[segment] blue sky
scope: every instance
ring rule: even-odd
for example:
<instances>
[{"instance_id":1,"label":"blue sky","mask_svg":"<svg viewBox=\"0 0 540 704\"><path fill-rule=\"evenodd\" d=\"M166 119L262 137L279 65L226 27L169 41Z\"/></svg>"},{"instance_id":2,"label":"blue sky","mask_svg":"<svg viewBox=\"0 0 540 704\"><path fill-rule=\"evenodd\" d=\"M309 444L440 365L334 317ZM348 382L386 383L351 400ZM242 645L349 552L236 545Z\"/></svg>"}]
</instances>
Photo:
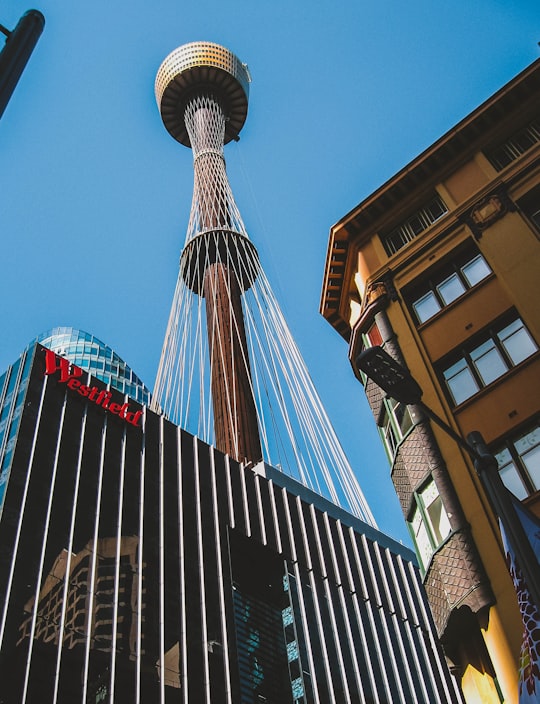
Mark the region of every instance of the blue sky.
<instances>
[{"instance_id":1,"label":"blue sky","mask_svg":"<svg viewBox=\"0 0 540 704\"><path fill-rule=\"evenodd\" d=\"M0 252L0 370L6 367L36 334L56 325L70 325L92 332L116 350L149 385L153 386L188 220L192 190L191 152L173 141L162 126L153 93L156 70L169 51L188 41L207 40L224 44L248 64L253 78L248 118L239 142L225 150L230 181L247 228L260 253L265 269L381 529L407 542L408 537L367 403L347 364L347 345L317 313L330 226L538 56L540 5L537 0L417 0L403 1L323 0L313 3L278 0L201 0L189 3L172 0L94 0L90 3L43 0L35 5L47 17L44 33L0 123L0 204L2 241ZM12 29L29 4L15 0L5 0L0 6L0 23Z\"/></svg>"}]
</instances>

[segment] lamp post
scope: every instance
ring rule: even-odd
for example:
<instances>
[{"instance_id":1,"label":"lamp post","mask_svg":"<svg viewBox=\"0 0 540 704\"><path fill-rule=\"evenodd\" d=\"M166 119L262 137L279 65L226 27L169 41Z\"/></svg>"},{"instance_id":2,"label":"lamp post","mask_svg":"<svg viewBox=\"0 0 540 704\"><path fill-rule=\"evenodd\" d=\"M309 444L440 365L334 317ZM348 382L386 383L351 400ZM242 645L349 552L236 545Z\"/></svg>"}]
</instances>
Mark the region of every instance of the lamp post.
<instances>
[{"instance_id":1,"label":"lamp post","mask_svg":"<svg viewBox=\"0 0 540 704\"><path fill-rule=\"evenodd\" d=\"M512 546L519 566L526 582L529 593L536 606L540 609L540 565L519 517L516 512L512 496L503 483L498 470L497 460L489 450L481 434L477 430L469 433L466 441L422 401L422 389L410 372L390 356L382 347L374 346L363 351L356 358L356 366L389 396L399 402L407 405L412 404L419 405L427 416L434 422L460 446L473 461L475 469Z\"/></svg>"},{"instance_id":2,"label":"lamp post","mask_svg":"<svg viewBox=\"0 0 540 704\"><path fill-rule=\"evenodd\" d=\"M20 19L14 30L10 31L0 24L0 32L7 37L4 47L0 52L0 117L2 116L15 87L42 32L45 22L44 16L38 10L29 10Z\"/></svg>"}]
</instances>

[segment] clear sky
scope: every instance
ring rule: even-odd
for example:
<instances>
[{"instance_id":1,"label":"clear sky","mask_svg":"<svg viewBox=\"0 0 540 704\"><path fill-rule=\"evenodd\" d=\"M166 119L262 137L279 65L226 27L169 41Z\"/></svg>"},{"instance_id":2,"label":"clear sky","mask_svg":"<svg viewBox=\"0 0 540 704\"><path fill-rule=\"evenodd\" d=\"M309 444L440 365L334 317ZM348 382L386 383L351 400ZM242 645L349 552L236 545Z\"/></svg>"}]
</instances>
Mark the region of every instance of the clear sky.
<instances>
[{"instance_id":1,"label":"clear sky","mask_svg":"<svg viewBox=\"0 0 540 704\"><path fill-rule=\"evenodd\" d=\"M347 345L317 313L330 226L540 55L540 2L536 0L317 0L195 0L93 0L89 2L42 0L34 5L47 17L44 33L0 123L0 369L4 369L37 334L59 324L88 330L114 348L151 388L154 382L188 220L192 190L192 153L174 141L162 126L153 93L156 70L169 51L188 41L207 40L224 44L248 64L253 78L248 118L239 142L225 149L230 181L247 229L258 248L267 273L380 527L397 539L408 540L386 461L362 389L354 380L347 361ZM0 2L0 23L11 29L31 5L17 0Z\"/></svg>"}]
</instances>

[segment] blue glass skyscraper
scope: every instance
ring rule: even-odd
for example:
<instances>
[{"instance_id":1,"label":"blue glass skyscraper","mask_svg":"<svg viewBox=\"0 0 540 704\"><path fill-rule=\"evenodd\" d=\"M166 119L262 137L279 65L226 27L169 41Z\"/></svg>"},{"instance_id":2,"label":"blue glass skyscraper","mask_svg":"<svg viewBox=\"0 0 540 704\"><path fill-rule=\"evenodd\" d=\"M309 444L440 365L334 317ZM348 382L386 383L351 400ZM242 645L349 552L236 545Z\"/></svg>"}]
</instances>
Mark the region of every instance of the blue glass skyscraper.
<instances>
[{"instance_id":1,"label":"blue glass skyscraper","mask_svg":"<svg viewBox=\"0 0 540 704\"><path fill-rule=\"evenodd\" d=\"M150 391L134 372L115 351L92 334L70 327L56 327L37 336L36 341L60 355L65 357L75 364L118 391L126 394L140 403L148 405L150 401Z\"/></svg>"}]
</instances>

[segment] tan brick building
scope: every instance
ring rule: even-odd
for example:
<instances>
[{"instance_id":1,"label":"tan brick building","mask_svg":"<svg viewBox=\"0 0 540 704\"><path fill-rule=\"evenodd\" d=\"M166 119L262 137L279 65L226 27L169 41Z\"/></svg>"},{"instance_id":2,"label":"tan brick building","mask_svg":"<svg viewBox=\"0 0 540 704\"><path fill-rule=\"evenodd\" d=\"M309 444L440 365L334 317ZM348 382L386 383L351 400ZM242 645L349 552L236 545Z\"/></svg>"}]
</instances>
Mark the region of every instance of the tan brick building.
<instances>
[{"instance_id":1,"label":"tan brick building","mask_svg":"<svg viewBox=\"0 0 540 704\"><path fill-rule=\"evenodd\" d=\"M503 481L525 503L540 516L540 310L539 299L540 252L540 61L536 61L344 217L331 229L320 312L349 344L349 360L365 390L389 458L393 481L416 548L439 633L461 679L466 702L517 702L517 667L522 628L513 587L507 571L496 520L470 462L454 441L424 419L420 408L398 405L358 372L354 361L364 347L379 344L409 368L424 390L423 401L463 435L479 429L497 456Z\"/></svg>"}]
</instances>

